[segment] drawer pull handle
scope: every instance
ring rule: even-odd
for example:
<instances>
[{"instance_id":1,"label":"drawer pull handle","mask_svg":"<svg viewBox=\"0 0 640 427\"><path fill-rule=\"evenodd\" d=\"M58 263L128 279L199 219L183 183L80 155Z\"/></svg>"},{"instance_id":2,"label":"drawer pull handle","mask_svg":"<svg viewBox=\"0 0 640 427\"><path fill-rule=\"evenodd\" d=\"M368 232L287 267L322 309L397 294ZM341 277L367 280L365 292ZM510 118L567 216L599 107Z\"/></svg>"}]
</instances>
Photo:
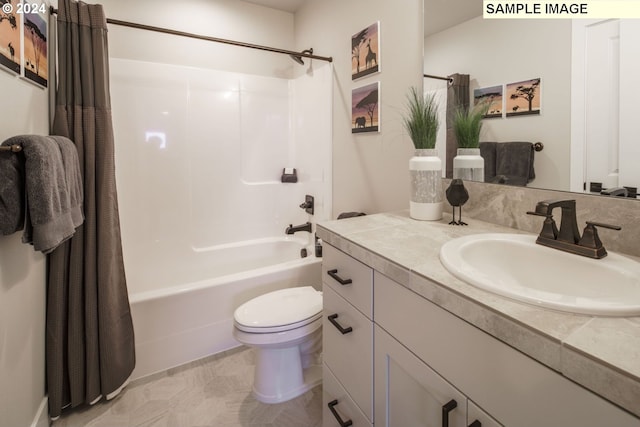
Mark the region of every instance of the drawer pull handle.
<instances>
[{"instance_id":1,"label":"drawer pull handle","mask_svg":"<svg viewBox=\"0 0 640 427\"><path fill-rule=\"evenodd\" d=\"M349 333L353 331L352 327L343 328L336 320L338 318L338 314L337 313L328 316L328 319L343 335Z\"/></svg>"},{"instance_id":2,"label":"drawer pull handle","mask_svg":"<svg viewBox=\"0 0 640 427\"><path fill-rule=\"evenodd\" d=\"M478 420L477 419L473 421L468 427L482 427L482 423Z\"/></svg>"},{"instance_id":3,"label":"drawer pull handle","mask_svg":"<svg viewBox=\"0 0 640 427\"><path fill-rule=\"evenodd\" d=\"M457 408L457 402L453 399L442 406L442 427L449 427L449 413L456 408Z\"/></svg>"},{"instance_id":4,"label":"drawer pull handle","mask_svg":"<svg viewBox=\"0 0 640 427\"><path fill-rule=\"evenodd\" d=\"M337 412L335 408L335 406L339 403L337 399L334 400L328 403L328 406L331 412L340 425L340 427L348 427L353 425L351 424L353 424L351 420L343 421L339 414Z\"/></svg>"},{"instance_id":5,"label":"drawer pull handle","mask_svg":"<svg viewBox=\"0 0 640 427\"><path fill-rule=\"evenodd\" d=\"M352 279L343 279L337 275L338 270L337 269L327 270L327 274L342 285L347 285L352 283Z\"/></svg>"}]
</instances>

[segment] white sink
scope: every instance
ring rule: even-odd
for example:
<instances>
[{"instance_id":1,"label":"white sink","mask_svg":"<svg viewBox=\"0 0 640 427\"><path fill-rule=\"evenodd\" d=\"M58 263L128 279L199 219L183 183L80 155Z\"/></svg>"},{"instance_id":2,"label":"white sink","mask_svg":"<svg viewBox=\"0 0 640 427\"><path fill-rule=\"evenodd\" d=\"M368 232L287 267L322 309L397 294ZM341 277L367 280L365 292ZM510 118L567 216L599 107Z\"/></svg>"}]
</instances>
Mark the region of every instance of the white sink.
<instances>
[{"instance_id":1,"label":"white sink","mask_svg":"<svg viewBox=\"0 0 640 427\"><path fill-rule=\"evenodd\" d=\"M536 244L536 236L516 234L475 234L451 240L441 247L440 260L447 270L460 279L479 288L523 302L542 307L574 313L607 316L640 316L640 262L610 252L604 259L592 259Z\"/></svg>"}]
</instances>

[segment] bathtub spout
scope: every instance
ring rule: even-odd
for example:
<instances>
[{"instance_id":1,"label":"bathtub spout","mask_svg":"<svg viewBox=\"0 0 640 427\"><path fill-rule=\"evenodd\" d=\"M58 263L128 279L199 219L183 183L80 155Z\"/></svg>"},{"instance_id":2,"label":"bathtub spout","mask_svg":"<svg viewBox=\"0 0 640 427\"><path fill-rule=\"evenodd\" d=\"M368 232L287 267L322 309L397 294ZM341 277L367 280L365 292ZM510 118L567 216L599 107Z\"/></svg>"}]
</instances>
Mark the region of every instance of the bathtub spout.
<instances>
[{"instance_id":1,"label":"bathtub spout","mask_svg":"<svg viewBox=\"0 0 640 427\"><path fill-rule=\"evenodd\" d=\"M292 235L297 232L302 231L306 231L310 233L312 232L312 223L308 222L306 222L306 223L302 225L294 226L291 224L286 228L285 233L288 235Z\"/></svg>"}]
</instances>

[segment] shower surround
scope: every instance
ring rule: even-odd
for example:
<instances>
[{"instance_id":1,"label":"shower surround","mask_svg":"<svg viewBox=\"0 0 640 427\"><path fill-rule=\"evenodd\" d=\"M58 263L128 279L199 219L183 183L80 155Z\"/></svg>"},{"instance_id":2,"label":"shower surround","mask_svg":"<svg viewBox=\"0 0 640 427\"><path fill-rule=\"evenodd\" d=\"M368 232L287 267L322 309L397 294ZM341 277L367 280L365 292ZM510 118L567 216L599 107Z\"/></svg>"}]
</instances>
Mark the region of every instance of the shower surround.
<instances>
[{"instance_id":1,"label":"shower surround","mask_svg":"<svg viewBox=\"0 0 640 427\"><path fill-rule=\"evenodd\" d=\"M329 219L331 211L331 113L332 64L314 63L299 77L290 79L113 58L110 62L112 106L116 149L116 168L125 263L136 337L137 364L134 379L237 346L231 335L233 310L243 302L264 292L284 287L320 284L319 260L313 259L313 235L305 232L287 238L284 231L287 225ZM300 206L306 194L314 195L316 204L315 215L310 218ZM280 178L284 167L297 168L298 183L281 183ZM299 260L301 248L306 248L311 258Z\"/></svg>"}]
</instances>

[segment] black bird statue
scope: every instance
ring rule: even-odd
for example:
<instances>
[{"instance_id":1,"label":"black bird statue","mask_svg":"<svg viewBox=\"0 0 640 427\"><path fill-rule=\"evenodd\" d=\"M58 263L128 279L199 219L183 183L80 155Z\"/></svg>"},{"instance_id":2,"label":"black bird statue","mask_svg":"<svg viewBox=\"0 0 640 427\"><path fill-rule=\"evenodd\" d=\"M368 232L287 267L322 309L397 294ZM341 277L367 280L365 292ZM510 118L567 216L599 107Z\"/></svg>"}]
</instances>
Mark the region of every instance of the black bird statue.
<instances>
[{"instance_id":1,"label":"black bird statue","mask_svg":"<svg viewBox=\"0 0 640 427\"><path fill-rule=\"evenodd\" d=\"M461 220L461 216L462 206L468 201L469 197L468 191L464 186L462 179L453 179L450 184L450 185L446 190L446 196L447 200L452 206L452 221L448 224L455 225L468 225ZM456 206L459 208L459 219L457 222L455 219Z\"/></svg>"}]
</instances>

